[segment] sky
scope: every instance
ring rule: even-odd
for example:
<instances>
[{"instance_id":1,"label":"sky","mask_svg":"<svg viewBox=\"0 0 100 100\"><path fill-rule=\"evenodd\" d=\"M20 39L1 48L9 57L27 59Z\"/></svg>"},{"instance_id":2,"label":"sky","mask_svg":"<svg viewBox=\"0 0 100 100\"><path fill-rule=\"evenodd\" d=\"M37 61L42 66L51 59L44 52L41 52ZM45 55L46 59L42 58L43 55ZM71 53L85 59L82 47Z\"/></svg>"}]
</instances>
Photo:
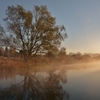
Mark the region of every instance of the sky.
<instances>
[{"instance_id":1,"label":"sky","mask_svg":"<svg viewBox=\"0 0 100 100\"><path fill-rule=\"evenodd\" d=\"M84 53L100 53L100 0L0 0L0 24L3 26L5 26L4 20L2 19L6 17L5 12L6 8L7 10L7 6L11 6L12 5L16 6L17 4L22 5L25 9L33 11L34 5L38 5L38 6L42 5L46 5L48 9L49 12L51 12L51 15L54 17L56 17L56 24L59 25L64 25L66 29L68 36L68 37L64 42L63 41L61 46L66 48L67 53L73 52L75 53L79 52Z\"/></svg>"}]
</instances>

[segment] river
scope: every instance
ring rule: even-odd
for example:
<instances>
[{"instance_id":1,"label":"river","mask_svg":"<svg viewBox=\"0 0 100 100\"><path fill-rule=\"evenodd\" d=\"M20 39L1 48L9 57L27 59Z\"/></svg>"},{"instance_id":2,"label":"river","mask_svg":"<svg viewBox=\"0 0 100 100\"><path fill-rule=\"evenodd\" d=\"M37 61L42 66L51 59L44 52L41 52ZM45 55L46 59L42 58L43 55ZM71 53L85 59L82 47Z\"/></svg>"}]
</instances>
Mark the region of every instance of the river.
<instances>
[{"instance_id":1,"label":"river","mask_svg":"<svg viewBox=\"0 0 100 100\"><path fill-rule=\"evenodd\" d=\"M76 64L59 66L55 66L39 68L40 67L30 70L32 69L18 70L1 69L3 70L0 69L0 100L100 100L100 63L98 62L94 62L96 63L89 63L85 64L85 63L80 64Z\"/></svg>"}]
</instances>

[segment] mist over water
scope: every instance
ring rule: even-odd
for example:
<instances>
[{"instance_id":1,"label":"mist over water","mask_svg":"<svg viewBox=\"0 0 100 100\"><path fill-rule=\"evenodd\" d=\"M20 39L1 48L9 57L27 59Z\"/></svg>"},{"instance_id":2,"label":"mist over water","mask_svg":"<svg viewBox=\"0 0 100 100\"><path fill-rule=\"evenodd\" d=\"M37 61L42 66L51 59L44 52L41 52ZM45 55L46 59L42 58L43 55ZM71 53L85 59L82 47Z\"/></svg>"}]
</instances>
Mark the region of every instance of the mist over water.
<instances>
[{"instance_id":1,"label":"mist over water","mask_svg":"<svg viewBox=\"0 0 100 100\"><path fill-rule=\"evenodd\" d=\"M100 94L99 96L100 90L100 79L99 81L100 75L100 62L93 62L91 63L74 64L58 66L44 67L40 68L38 67L34 69L27 69L23 71L23 72L19 70L17 71L12 71L14 70L8 71L7 69L5 70L0 70L1 75L0 78L0 100L24 100L30 99L28 100L100 100Z\"/></svg>"}]
</instances>

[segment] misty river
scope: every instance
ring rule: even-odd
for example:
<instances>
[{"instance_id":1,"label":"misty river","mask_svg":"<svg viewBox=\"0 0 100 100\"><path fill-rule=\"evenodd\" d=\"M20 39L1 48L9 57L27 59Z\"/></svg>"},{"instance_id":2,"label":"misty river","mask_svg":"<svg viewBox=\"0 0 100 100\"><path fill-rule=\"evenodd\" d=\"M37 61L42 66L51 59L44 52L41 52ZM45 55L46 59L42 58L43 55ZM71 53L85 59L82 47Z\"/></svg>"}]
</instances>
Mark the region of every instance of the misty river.
<instances>
[{"instance_id":1,"label":"misty river","mask_svg":"<svg viewBox=\"0 0 100 100\"><path fill-rule=\"evenodd\" d=\"M28 68L19 70L1 69L0 70L0 100L100 100L100 63L98 62L94 63L89 63L85 64L85 63L80 64L76 64L59 66L55 66L39 68L40 67L31 69Z\"/></svg>"}]
</instances>

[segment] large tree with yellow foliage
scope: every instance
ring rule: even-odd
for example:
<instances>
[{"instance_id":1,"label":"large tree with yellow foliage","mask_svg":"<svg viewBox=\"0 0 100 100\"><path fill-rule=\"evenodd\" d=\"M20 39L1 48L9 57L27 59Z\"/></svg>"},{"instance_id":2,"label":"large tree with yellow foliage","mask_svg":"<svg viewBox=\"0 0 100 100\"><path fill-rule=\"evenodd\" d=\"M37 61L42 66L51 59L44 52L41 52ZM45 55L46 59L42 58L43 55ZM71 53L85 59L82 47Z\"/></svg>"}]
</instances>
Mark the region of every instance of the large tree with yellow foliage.
<instances>
[{"instance_id":1,"label":"large tree with yellow foliage","mask_svg":"<svg viewBox=\"0 0 100 100\"><path fill-rule=\"evenodd\" d=\"M4 20L7 24L8 29L10 33L10 46L11 46L17 50L22 51L25 58L29 59L30 57L40 53L47 53L49 51L54 51L58 49L61 44L61 43L67 36L66 30L64 26L62 25L56 25L56 20L54 16L53 18L51 14L48 10L46 6L34 6L34 10L33 11L27 10L25 10L22 6L18 5L16 6L8 6L7 10L6 11L6 18L4 18Z\"/></svg>"}]
</instances>

